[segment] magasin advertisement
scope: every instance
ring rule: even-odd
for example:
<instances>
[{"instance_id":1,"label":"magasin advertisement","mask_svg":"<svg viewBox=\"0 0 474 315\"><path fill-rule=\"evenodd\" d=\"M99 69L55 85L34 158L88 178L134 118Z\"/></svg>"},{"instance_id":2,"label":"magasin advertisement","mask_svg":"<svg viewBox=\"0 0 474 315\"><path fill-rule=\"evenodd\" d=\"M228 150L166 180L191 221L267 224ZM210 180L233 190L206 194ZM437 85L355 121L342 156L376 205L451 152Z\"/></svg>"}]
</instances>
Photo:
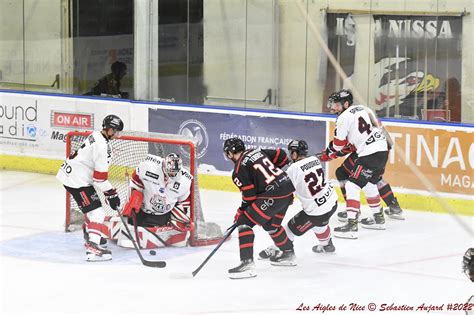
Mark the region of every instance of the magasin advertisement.
<instances>
[{"instance_id":1,"label":"magasin advertisement","mask_svg":"<svg viewBox=\"0 0 474 315\"><path fill-rule=\"evenodd\" d=\"M420 180L410 169L408 165L410 163L417 167L420 171L429 181L436 191L446 193L455 193L470 196L474 195L474 128L406 123L397 123L384 121L383 124L398 147L391 150L384 178L394 187L418 190L427 190ZM330 162L330 177L334 177L334 171L342 163L343 159L338 159ZM330 123L330 135L333 135L334 123Z\"/></svg>"}]
</instances>

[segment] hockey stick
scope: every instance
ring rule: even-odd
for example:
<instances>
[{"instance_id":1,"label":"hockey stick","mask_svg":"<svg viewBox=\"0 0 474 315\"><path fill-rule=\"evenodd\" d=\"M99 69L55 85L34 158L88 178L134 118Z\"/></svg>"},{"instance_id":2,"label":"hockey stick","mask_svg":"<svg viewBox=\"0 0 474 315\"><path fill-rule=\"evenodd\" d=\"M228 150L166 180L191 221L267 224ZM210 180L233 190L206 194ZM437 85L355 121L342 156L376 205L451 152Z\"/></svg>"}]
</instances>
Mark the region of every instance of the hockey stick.
<instances>
[{"instance_id":1,"label":"hockey stick","mask_svg":"<svg viewBox=\"0 0 474 315\"><path fill-rule=\"evenodd\" d=\"M125 220L120 212L121 211L117 211L119 217L128 234L129 235L135 250L137 253L143 265L150 267L162 268L166 267L166 262L164 261L149 261L144 259L136 242L133 238L127 223L126 224Z\"/></svg>"},{"instance_id":2,"label":"hockey stick","mask_svg":"<svg viewBox=\"0 0 474 315\"><path fill-rule=\"evenodd\" d=\"M204 266L210 259L221 246L227 239L237 227L237 225L235 222L233 225L228 228L222 239L214 249L201 264L197 269L192 272L192 276L195 277L197 274Z\"/></svg>"},{"instance_id":3,"label":"hockey stick","mask_svg":"<svg viewBox=\"0 0 474 315\"><path fill-rule=\"evenodd\" d=\"M138 247L141 249L144 248L141 245L139 236L137 226L136 212L132 211L132 217L134 229L135 237L136 238Z\"/></svg>"},{"instance_id":4,"label":"hockey stick","mask_svg":"<svg viewBox=\"0 0 474 315\"><path fill-rule=\"evenodd\" d=\"M152 231L145 227L143 227L145 230L151 234L160 242L166 247L169 246L161 237Z\"/></svg>"}]
</instances>

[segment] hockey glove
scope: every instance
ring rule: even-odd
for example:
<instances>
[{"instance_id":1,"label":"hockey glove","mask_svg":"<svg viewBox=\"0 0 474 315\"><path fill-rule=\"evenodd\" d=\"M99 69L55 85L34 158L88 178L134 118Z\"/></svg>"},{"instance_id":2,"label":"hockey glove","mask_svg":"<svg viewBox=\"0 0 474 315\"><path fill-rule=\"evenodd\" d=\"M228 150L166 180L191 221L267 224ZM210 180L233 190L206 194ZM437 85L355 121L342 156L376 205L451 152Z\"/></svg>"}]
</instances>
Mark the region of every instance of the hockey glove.
<instances>
[{"instance_id":1,"label":"hockey glove","mask_svg":"<svg viewBox=\"0 0 474 315\"><path fill-rule=\"evenodd\" d=\"M317 156L320 155L319 159L324 162L329 161L338 157L337 153L339 153L333 149L333 141L331 141L326 149L317 155Z\"/></svg>"},{"instance_id":2,"label":"hockey glove","mask_svg":"<svg viewBox=\"0 0 474 315\"><path fill-rule=\"evenodd\" d=\"M348 144L340 151L336 152L337 157L342 157L348 154L350 154L357 151L356 147L354 145L350 144Z\"/></svg>"},{"instance_id":3,"label":"hockey glove","mask_svg":"<svg viewBox=\"0 0 474 315\"><path fill-rule=\"evenodd\" d=\"M136 211L134 212L137 213L140 211L143 200L143 193L137 190L133 189L131 194L130 199L126 205L125 205L121 215L129 217L132 215L132 211Z\"/></svg>"},{"instance_id":4,"label":"hockey glove","mask_svg":"<svg viewBox=\"0 0 474 315\"><path fill-rule=\"evenodd\" d=\"M106 201L112 209L117 211L119 209L120 205L120 199L116 191L116 189L111 189L109 190L104 192L104 194Z\"/></svg>"},{"instance_id":5,"label":"hockey glove","mask_svg":"<svg viewBox=\"0 0 474 315\"><path fill-rule=\"evenodd\" d=\"M327 155L325 151L323 151L315 155L321 160L319 161L326 162L332 160L332 158L331 158Z\"/></svg>"}]
</instances>

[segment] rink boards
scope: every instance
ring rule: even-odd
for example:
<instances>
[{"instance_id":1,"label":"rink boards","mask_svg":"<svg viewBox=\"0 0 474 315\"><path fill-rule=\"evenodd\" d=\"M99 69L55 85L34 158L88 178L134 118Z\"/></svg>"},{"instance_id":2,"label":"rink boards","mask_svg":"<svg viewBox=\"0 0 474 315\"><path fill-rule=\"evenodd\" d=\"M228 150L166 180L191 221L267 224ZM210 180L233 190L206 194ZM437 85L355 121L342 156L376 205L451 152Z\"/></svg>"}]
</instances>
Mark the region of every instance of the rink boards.
<instances>
[{"instance_id":1,"label":"rink boards","mask_svg":"<svg viewBox=\"0 0 474 315\"><path fill-rule=\"evenodd\" d=\"M0 91L0 158L1 168L55 174L65 155L65 135L72 130L89 130L100 129L103 117L111 113L121 116L128 130L189 135L196 138L199 169L199 184L201 188L231 191L235 189L229 177L232 165L224 159L221 149L226 138L237 136L245 141L247 147L285 148L292 139L298 138L308 140L311 153L320 152L332 137L335 116L257 110L233 109L210 106L200 106L143 102L113 99L107 99L22 92ZM396 147L391 151L385 177L393 187L402 206L425 211L444 212L444 207L437 201L442 198L459 214L474 215L474 148L473 139L474 125L425 123L391 120L383 120L383 124L395 141ZM327 164L329 177L335 180L334 171L343 160L337 160ZM415 165L420 174L416 175L412 170ZM430 189L436 191L434 196Z\"/></svg>"}]
</instances>

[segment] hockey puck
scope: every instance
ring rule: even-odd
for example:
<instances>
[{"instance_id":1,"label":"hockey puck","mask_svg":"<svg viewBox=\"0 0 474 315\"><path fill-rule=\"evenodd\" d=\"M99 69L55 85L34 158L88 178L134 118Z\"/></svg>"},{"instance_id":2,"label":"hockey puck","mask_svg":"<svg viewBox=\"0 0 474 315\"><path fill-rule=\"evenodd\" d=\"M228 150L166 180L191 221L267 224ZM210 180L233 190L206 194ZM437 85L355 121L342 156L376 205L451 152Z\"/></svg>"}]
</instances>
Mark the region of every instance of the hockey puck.
<instances>
[{"instance_id":1,"label":"hockey puck","mask_svg":"<svg viewBox=\"0 0 474 315\"><path fill-rule=\"evenodd\" d=\"M150 250L149 254L152 255L156 255L156 251L152 250Z\"/></svg>"}]
</instances>

